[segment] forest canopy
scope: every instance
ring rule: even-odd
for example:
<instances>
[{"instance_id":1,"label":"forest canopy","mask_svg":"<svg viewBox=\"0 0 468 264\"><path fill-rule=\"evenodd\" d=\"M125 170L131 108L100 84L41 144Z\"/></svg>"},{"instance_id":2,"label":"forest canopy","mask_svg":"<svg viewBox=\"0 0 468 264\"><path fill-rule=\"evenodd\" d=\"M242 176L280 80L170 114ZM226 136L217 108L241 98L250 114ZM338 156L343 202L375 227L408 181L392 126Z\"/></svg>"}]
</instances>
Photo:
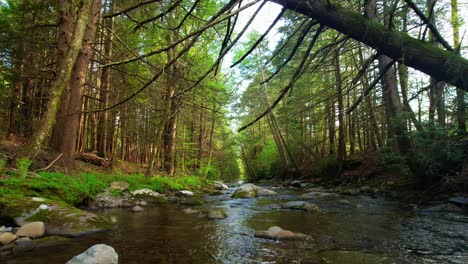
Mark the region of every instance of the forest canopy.
<instances>
[{"instance_id":1,"label":"forest canopy","mask_svg":"<svg viewBox=\"0 0 468 264\"><path fill-rule=\"evenodd\" d=\"M372 0L362 1L286 0L258 1L222 0L168 1L59 0L55 1L2 1L0 5L0 82L1 96L0 129L4 137L24 144L12 161L37 157L41 149L58 151L69 166L88 152L111 162L118 160L146 164L148 176L156 169L169 175L196 173L209 177L237 176L241 166L248 177L287 175L309 175L320 167L335 166L334 174L340 175L347 159L378 151L398 167L410 172L437 178L462 168L462 155L451 137L466 135L466 92L468 88L468 61L464 56L463 24L460 9L466 9L466 4L455 1ZM251 31L264 8L273 3L280 5L282 9L264 32ZM443 152L436 162L423 155L442 148ZM232 131L233 113L238 115L240 135ZM274 33L280 36L278 43L270 43ZM247 82L249 86L238 91ZM231 63L234 69L224 66Z\"/></svg>"}]
</instances>

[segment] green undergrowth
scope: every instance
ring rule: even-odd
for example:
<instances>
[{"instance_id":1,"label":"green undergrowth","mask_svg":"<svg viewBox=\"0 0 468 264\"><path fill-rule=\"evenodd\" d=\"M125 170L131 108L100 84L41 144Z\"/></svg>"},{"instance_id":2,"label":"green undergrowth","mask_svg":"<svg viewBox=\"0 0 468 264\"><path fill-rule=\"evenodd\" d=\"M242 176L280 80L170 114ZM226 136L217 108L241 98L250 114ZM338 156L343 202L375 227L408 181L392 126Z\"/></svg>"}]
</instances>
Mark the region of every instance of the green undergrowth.
<instances>
[{"instance_id":1,"label":"green undergrowth","mask_svg":"<svg viewBox=\"0 0 468 264\"><path fill-rule=\"evenodd\" d=\"M96 173L83 173L76 175L68 175L58 172L40 172L37 174L31 174L26 177L22 177L22 175L8 175L4 174L0 176L0 206L3 204L9 204L13 201L17 201L25 197L41 197L58 201L63 201L71 205L76 205L81 203L86 200L93 200L95 196L109 186L111 182L116 181L128 182L130 191L144 188L148 188L158 192L165 193L185 189L193 189L202 186L206 183L196 176L172 177L164 177L158 176L148 177L141 174L126 175L122 174L115 175ZM123 194L117 191L111 194L115 196L119 196Z\"/></svg>"}]
</instances>

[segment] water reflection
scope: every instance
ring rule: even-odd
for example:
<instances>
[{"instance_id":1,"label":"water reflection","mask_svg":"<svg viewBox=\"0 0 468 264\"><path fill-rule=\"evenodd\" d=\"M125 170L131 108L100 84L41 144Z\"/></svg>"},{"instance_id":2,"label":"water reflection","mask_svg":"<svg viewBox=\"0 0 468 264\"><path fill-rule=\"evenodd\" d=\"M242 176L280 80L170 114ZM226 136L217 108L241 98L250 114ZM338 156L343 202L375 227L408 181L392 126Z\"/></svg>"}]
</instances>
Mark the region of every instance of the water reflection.
<instances>
[{"instance_id":1,"label":"water reflection","mask_svg":"<svg viewBox=\"0 0 468 264\"><path fill-rule=\"evenodd\" d=\"M184 214L181 207L174 205L166 205L155 208L150 208L140 213L133 213L126 209L107 210L102 213L117 219L116 227L109 232L97 234L72 240L57 247L40 249L6 260L6 264L15 264L64 263L73 256L82 252L94 244L104 243L114 247L119 254L120 263L192 263L196 264L219 263L388 263L468 263L468 218L462 215L434 214L427 215L417 214L408 206L403 207L396 203L364 196L328 196L307 198L307 201L316 203L324 211L320 214L278 209L281 203L293 200L301 200L299 191L284 188L278 196L265 198L234 200L229 199L230 193L215 197L207 197L208 207L220 207L225 209L229 215L227 219L214 221L201 217ZM256 230L265 230L272 226L279 226L285 229L310 235L306 240L280 242L252 237Z\"/></svg>"}]
</instances>

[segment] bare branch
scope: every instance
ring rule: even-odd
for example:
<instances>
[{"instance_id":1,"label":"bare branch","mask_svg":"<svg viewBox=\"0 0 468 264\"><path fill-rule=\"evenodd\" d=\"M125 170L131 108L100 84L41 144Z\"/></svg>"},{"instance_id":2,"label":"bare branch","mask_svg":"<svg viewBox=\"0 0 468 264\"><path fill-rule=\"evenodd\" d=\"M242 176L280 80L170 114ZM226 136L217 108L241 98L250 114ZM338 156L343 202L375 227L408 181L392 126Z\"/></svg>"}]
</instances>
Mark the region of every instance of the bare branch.
<instances>
[{"instance_id":1,"label":"bare branch","mask_svg":"<svg viewBox=\"0 0 468 264\"><path fill-rule=\"evenodd\" d=\"M246 129L254 124L266 115L275 108L288 92L290 90L291 90L295 83L298 79L303 71L302 71L305 64L318 37L324 28L325 27L321 25L314 35L313 39L310 43L304 56L303 57L299 66L296 70L292 78L289 83L286 87L282 89L280 94L272 104L261 114L256 118L247 124L238 129L238 133Z\"/></svg>"},{"instance_id":2,"label":"bare branch","mask_svg":"<svg viewBox=\"0 0 468 264\"><path fill-rule=\"evenodd\" d=\"M155 2L159 2L162 0L149 0L137 4L133 6L127 8L121 11L116 12L111 14L104 15L103 18L109 18L117 16L128 12L145 5Z\"/></svg>"}]
</instances>

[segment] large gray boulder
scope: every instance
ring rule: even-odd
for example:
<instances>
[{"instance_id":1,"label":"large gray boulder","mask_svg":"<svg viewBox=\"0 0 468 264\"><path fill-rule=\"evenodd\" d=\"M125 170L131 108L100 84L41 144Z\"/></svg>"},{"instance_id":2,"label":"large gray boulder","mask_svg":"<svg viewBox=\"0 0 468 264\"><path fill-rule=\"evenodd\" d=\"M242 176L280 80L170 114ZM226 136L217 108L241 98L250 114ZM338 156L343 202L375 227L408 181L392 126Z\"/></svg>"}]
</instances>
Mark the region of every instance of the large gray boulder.
<instances>
[{"instance_id":1,"label":"large gray boulder","mask_svg":"<svg viewBox=\"0 0 468 264\"><path fill-rule=\"evenodd\" d=\"M98 244L91 247L81 254L74 257L69 261L65 264L118 264L118 255L113 248L107 245L103 244Z\"/></svg>"},{"instance_id":2,"label":"large gray boulder","mask_svg":"<svg viewBox=\"0 0 468 264\"><path fill-rule=\"evenodd\" d=\"M249 183L248 184L244 184L238 187L238 189L233 193L232 198L252 198L256 197L259 189L259 187L253 184Z\"/></svg>"}]
</instances>

